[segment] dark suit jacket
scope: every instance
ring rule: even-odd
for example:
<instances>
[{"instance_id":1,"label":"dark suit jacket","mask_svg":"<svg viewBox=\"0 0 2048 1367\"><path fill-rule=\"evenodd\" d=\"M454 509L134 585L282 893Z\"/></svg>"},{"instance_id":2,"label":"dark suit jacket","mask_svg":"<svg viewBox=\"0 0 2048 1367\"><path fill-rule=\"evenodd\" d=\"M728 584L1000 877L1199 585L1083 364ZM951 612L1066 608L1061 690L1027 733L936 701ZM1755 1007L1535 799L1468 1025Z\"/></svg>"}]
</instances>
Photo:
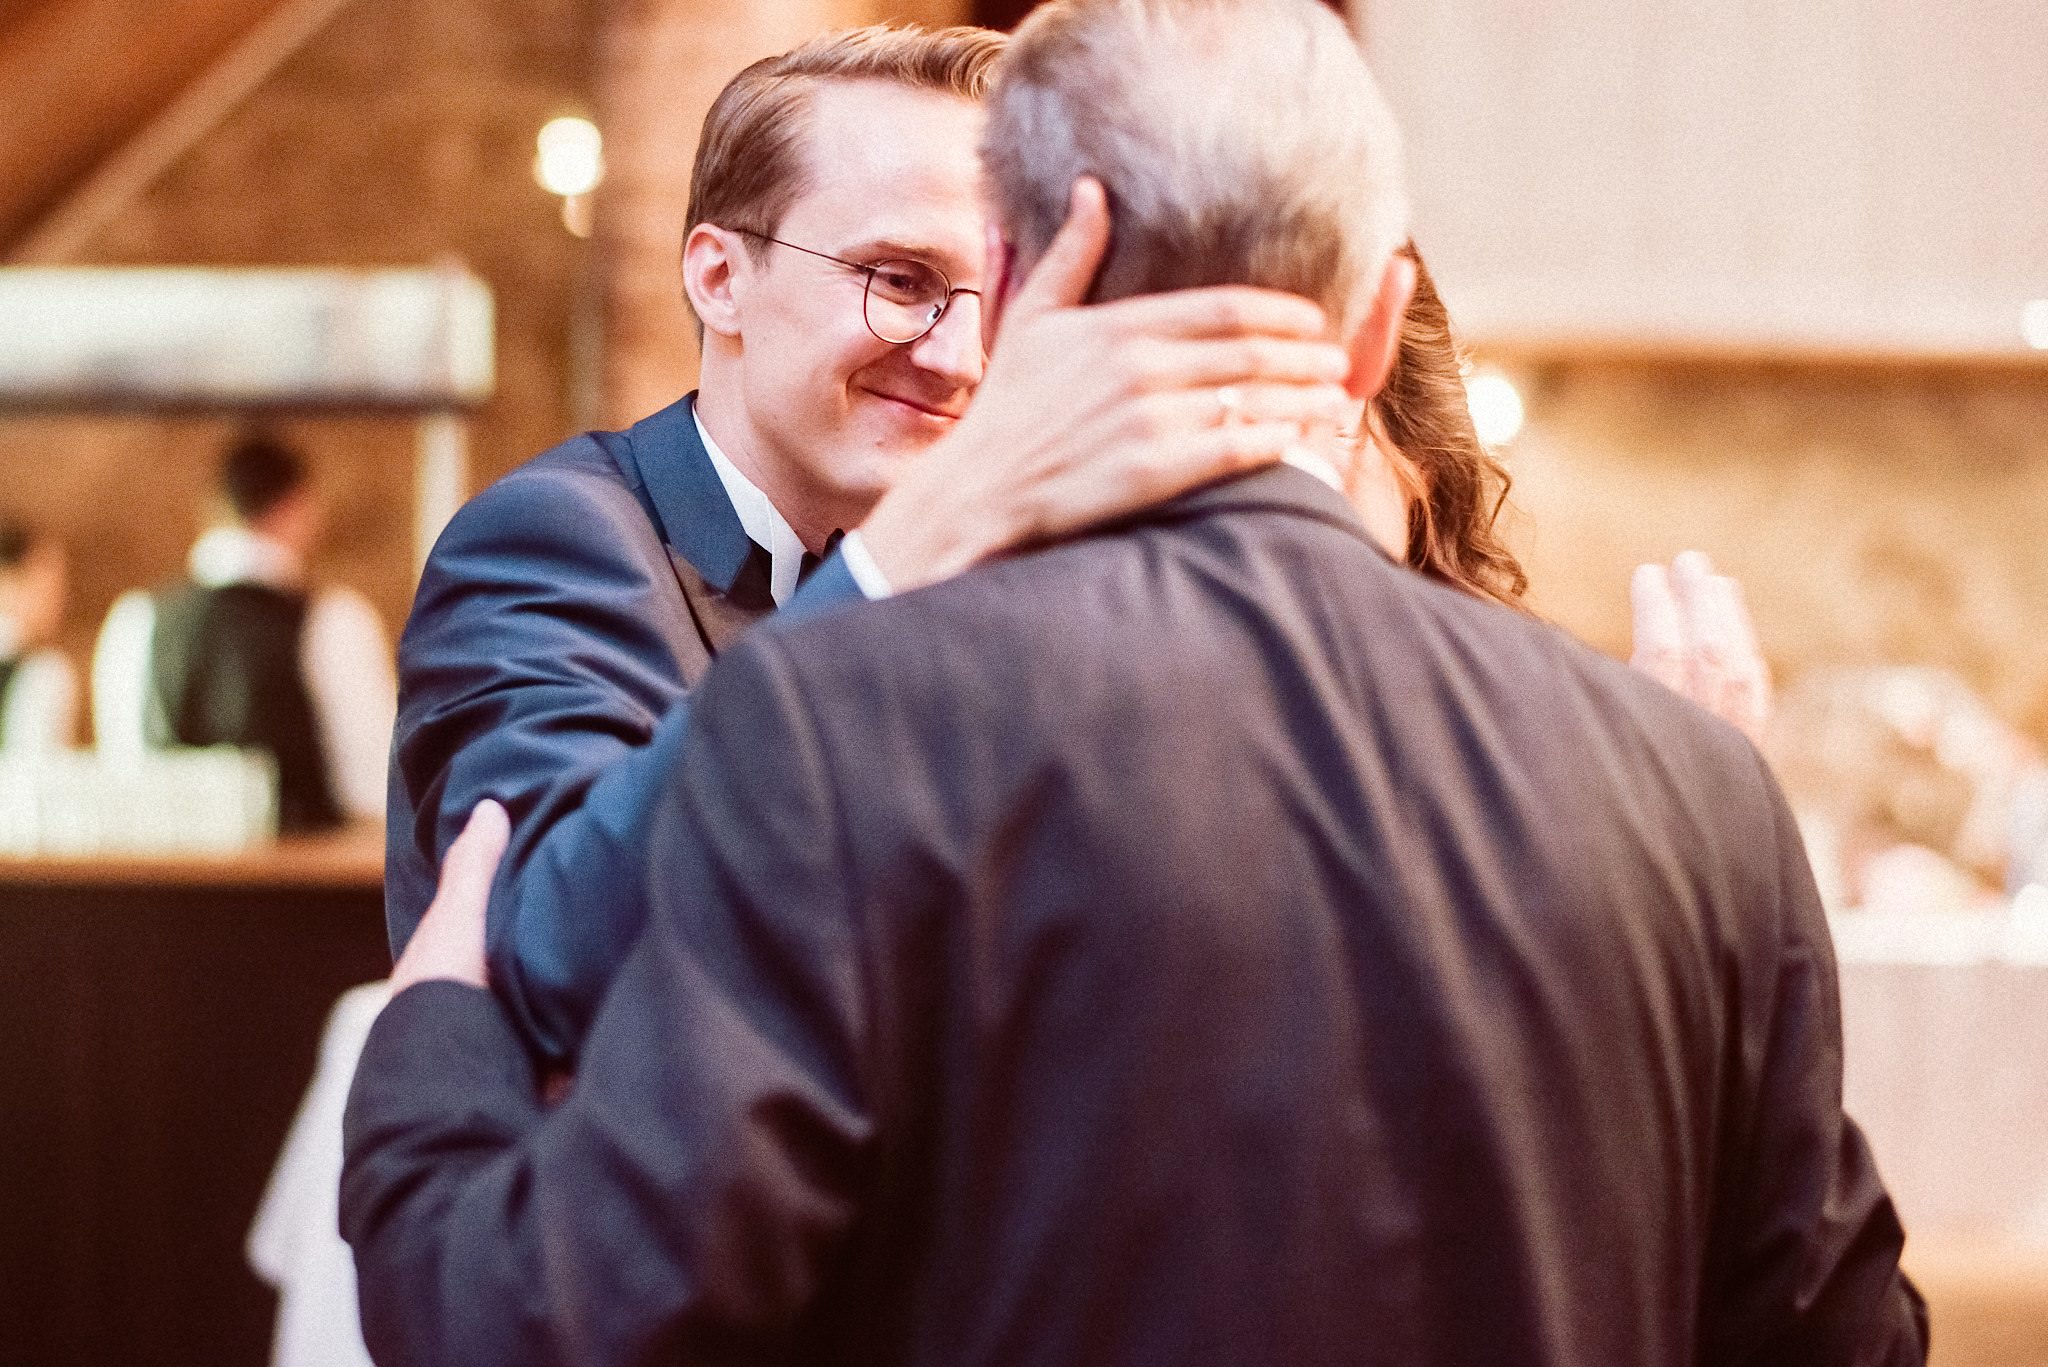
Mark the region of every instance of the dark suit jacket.
<instances>
[{"instance_id":1,"label":"dark suit jacket","mask_svg":"<svg viewBox=\"0 0 2048 1367\"><path fill-rule=\"evenodd\" d=\"M433 896L440 859L478 801L496 797L513 816L514 834L492 906L489 934L493 979L534 1049L553 1059L569 1056L638 929L611 888L629 879L650 789L672 769L688 728L685 695L720 650L773 607L764 585L741 579L752 546L696 433L691 395L623 432L591 432L548 451L492 485L459 510L429 556L399 648L399 693L387 813L386 916L395 957ZM861 595L835 556L799 595L808 610Z\"/></svg>"},{"instance_id":2,"label":"dark suit jacket","mask_svg":"<svg viewBox=\"0 0 2048 1367\"><path fill-rule=\"evenodd\" d=\"M572 1095L543 1114L518 1046L487 993L435 982L401 993L372 1032L349 1111L342 1220L357 1253L367 1339L381 1361L1250 1367L1912 1363L1923 1360L1923 1312L1896 1267L1902 1234L1859 1132L1841 1114L1838 997L1829 937L1793 823L1756 753L1734 730L1550 628L1427 582L1380 556L1337 494L1285 468L1198 493L1125 527L875 605L757 631L719 660L700 692L694 741L654 810L643 875L652 918L597 1021Z\"/></svg>"}]
</instances>

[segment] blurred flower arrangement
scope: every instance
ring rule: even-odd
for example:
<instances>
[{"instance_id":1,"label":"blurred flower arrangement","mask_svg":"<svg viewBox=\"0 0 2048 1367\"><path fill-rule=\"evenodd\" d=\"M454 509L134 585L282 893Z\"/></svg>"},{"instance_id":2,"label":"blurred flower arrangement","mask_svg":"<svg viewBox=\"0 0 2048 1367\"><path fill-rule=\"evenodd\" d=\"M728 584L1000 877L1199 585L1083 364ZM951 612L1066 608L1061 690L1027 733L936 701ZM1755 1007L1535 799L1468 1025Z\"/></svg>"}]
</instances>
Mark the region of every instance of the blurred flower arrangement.
<instances>
[{"instance_id":1,"label":"blurred flower arrangement","mask_svg":"<svg viewBox=\"0 0 2048 1367\"><path fill-rule=\"evenodd\" d=\"M2048 767L2030 740L1996 716L1961 678L1940 669L1896 666L1818 670L1781 695L1767 740L1767 752L1798 817L1822 893L1831 910L1907 911L1993 909L2031 883L2048 883Z\"/></svg>"}]
</instances>

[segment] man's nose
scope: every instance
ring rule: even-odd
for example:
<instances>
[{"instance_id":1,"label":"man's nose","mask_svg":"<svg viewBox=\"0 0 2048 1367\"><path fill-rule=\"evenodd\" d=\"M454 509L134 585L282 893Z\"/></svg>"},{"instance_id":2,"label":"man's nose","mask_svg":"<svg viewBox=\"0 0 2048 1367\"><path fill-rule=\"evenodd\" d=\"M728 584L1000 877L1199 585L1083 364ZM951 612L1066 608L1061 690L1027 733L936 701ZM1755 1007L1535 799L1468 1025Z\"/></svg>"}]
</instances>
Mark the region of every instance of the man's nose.
<instances>
[{"instance_id":1,"label":"man's nose","mask_svg":"<svg viewBox=\"0 0 2048 1367\"><path fill-rule=\"evenodd\" d=\"M986 360L980 324L980 295L963 293L955 297L931 331L911 345L910 358L919 367L946 381L954 387L971 389L978 384L985 370Z\"/></svg>"}]
</instances>

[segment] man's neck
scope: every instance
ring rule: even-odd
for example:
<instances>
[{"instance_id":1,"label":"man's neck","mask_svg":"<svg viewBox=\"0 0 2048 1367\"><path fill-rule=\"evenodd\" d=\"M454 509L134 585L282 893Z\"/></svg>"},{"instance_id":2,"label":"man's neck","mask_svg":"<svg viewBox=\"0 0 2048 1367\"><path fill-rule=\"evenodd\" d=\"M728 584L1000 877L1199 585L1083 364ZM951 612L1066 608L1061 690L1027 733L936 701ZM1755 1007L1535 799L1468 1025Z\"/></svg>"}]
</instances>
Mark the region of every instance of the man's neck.
<instances>
[{"instance_id":1,"label":"man's neck","mask_svg":"<svg viewBox=\"0 0 2048 1367\"><path fill-rule=\"evenodd\" d=\"M744 408L726 386L713 384L708 373L695 403L696 417L727 460L766 497L810 552L821 553L830 534L857 524L859 517L849 518L824 489L798 486L784 463L763 456L765 445L746 419Z\"/></svg>"}]
</instances>

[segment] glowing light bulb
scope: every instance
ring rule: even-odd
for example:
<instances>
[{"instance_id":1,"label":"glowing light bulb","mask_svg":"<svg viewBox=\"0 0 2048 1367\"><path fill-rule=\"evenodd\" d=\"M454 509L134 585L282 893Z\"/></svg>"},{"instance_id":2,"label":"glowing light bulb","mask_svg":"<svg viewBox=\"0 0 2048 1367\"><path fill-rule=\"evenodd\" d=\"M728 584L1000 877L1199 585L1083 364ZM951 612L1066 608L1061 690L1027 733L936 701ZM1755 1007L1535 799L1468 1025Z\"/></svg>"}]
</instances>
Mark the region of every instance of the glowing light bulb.
<instances>
[{"instance_id":1,"label":"glowing light bulb","mask_svg":"<svg viewBox=\"0 0 2048 1367\"><path fill-rule=\"evenodd\" d=\"M593 123L585 118L566 116L552 119L540 129L536 139L535 178L549 192L566 197L584 195L595 189L602 180L604 172L601 132Z\"/></svg>"},{"instance_id":2,"label":"glowing light bulb","mask_svg":"<svg viewBox=\"0 0 2048 1367\"><path fill-rule=\"evenodd\" d=\"M1478 436L1487 446L1500 446L1509 442L1520 432L1525 420L1525 407L1519 392L1506 376L1496 371L1482 369L1469 377L1466 385L1468 406Z\"/></svg>"}]
</instances>

